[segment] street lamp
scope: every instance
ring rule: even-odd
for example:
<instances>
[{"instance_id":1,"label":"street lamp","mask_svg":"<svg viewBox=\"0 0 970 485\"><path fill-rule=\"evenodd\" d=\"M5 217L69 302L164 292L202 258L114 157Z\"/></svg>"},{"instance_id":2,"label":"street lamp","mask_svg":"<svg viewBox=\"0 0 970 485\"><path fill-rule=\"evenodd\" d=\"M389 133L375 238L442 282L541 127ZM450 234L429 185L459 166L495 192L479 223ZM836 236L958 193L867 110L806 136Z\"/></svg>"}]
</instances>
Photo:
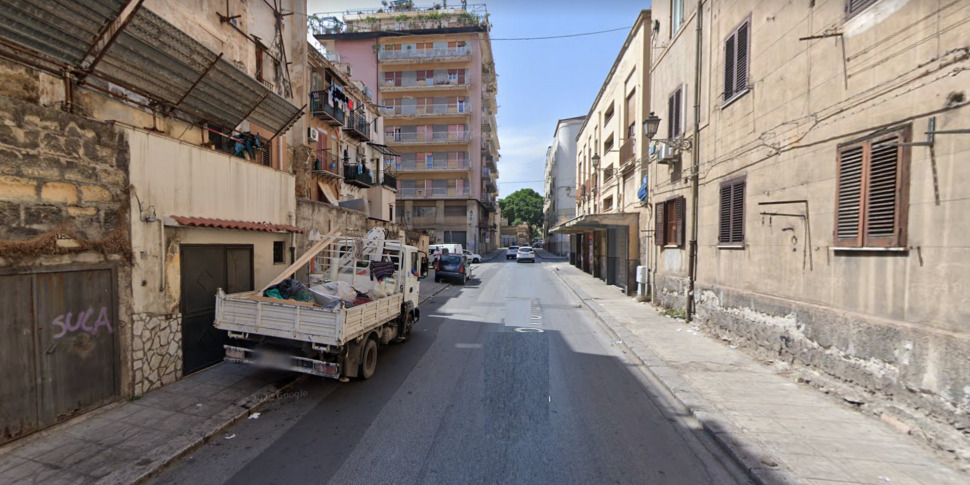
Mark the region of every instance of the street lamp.
<instances>
[{"instance_id":1,"label":"street lamp","mask_svg":"<svg viewBox=\"0 0 970 485\"><path fill-rule=\"evenodd\" d=\"M681 137L670 139L654 139L658 131L661 120L654 112L650 112L643 124L644 135L650 140L655 142L662 143L668 146L681 150L690 150L692 146L692 139L685 137Z\"/></svg>"}]
</instances>

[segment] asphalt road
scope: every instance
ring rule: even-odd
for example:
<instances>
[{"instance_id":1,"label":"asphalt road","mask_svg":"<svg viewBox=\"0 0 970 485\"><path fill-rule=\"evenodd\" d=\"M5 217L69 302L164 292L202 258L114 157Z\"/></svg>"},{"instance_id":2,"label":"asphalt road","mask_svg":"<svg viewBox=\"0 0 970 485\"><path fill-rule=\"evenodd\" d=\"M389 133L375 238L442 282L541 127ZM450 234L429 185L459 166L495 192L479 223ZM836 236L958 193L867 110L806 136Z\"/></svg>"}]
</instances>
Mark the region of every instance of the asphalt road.
<instances>
[{"instance_id":1,"label":"asphalt road","mask_svg":"<svg viewBox=\"0 0 970 485\"><path fill-rule=\"evenodd\" d=\"M381 348L376 375L371 380L345 383L312 378L263 409L258 419L244 420L162 473L152 483L236 484L301 483L363 484L398 483L715 484L748 483L747 477L682 410L660 393L559 282L548 264L519 264L500 258L474 266L473 279L467 286L452 286L422 307L422 316L409 343Z\"/></svg>"}]
</instances>

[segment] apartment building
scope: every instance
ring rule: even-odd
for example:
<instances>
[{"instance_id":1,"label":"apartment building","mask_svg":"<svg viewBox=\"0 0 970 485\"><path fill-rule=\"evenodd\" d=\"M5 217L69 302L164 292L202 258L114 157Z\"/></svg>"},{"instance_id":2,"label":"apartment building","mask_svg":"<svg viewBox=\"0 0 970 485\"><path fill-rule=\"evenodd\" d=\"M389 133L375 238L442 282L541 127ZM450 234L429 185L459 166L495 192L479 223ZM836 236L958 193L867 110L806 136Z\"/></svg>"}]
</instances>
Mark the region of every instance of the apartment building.
<instances>
[{"instance_id":1,"label":"apartment building","mask_svg":"<svg viewBox=\"0 0 970 485\"><path fill-rule=\"evenodd\" d=\"M865 1L788 2L674 0L654 4L651 71L654 145L650 165L650 192L655 228L650 246L655 298L663 306L686 309L691 318L762 353L839 378L892 401L891 414L916 409L963 429L970 414L970 333L966 275L970 266L970 236L966 223L970 193L965 162L970 145L966 88L970 74L970 5L963 2Z\"/></svg>"},{"instance_id":2,"label":"apartment building","mask_svg":"<svg viewBox=\"0 0 970 485\"><path fill-rule=\"evenodd\" d=\"M543 226L544 248L548 251L561 256L569 255L569 235L550 233L551 228L574 217L576 213L575 189L576 185L576 137L585 117L578 117L558 120L554 133L553 144L547 149L545 169L545 193L543 210L544 218Z\"/></svg>"},{"instance_id":3,"label":"apartment building","mask_svg":"<svg viewBox=\"0 0 970 485\"><path fill-rule=\"evenodd\" d=\"M0 326L7 337L0 344L0 413L5 419L0 442L11 440L110 402L145 393L221 360L224 335L212 328L214 295L219 287L229 292L250 290L274 277L287 263L295 228L295 167L308 133L301 114L308 98L304 79L306 15L303 2L247 3L202 0L191 3L161 0L151 2L91 1L59 2L2 0L4 22L0 23L0 208L0 278L5 310Z\"/></svg>"},{"instance_id":4,"label":"apartment building","mask_svg":"<svg viewBox=\"0 0 970 485\"><path fill-rule=\"evenodd\" d=\"M619 287L629 294L635 290L636 267L645 263L647 259L641 239L642 229L647 227L648 212L645 208L645 195L641 198L638 193L646 174L644 133L641 127L649 110L649 81L651 22L651 11L645 10L639 14L598 93L594 102L578 130L576 162L576 217L553 227L552 233L570 234L571 252L575 254L573 264L609 284Z\"/></svg>"},{"instance_id":5,"label":"apartment building","mask_svg":"<svg viewBox=\"0 0 970 485\"><path fill-rule=\"evenodd\" d=\"M426 232L433 243L459 243L480 253L498 246L498 223L496 213L498 144L495 99L497 84L491 50L487 14L471 8L401 7L386 10L356 11L336 16L325 16L326 23L315 36L322 44L352 66L354 76L376 94L384 116L383 131L385 143L398 155L384 155L384 170L397 178L397 198L396 219L409 229Z\"/></svg>"}]
</instances>

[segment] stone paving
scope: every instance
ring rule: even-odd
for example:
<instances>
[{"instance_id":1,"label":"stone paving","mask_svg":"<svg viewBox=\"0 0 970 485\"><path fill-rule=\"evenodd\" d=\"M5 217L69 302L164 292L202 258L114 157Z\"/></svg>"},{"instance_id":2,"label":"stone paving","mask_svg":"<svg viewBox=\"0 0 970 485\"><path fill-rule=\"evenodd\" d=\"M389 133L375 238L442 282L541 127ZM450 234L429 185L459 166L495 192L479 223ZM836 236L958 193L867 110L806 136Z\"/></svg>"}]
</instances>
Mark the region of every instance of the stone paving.
<instances>
[{"instance_id":1,"label":"stone paving","mask_svg":"<svg viewBox=\"0 0 970 485\"><path fill-rule=\"evenodd\" d=\"M568 264L554 263L553 270L572 292L598 316L618 337L614 344L630 350L650 373L658 378L702 423L726 449L742 462L754 479L762 483L853 484L970 484L970 477L957 471L919 443L883 422L842 405L810 387L799 385L740 351L707 336L681 320L663 316L647 303L641 303Z\"/></svg>"}]
</instances>

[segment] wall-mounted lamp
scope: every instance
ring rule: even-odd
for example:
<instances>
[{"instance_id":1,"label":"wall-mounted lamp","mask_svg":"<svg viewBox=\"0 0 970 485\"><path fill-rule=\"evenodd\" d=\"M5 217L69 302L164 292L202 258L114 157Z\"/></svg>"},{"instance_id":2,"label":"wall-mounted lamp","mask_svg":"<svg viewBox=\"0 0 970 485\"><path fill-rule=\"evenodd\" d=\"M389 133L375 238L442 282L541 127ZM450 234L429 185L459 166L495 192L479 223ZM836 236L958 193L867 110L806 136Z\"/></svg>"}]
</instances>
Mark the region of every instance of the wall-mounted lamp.
<instances>
[{"instance_id":1,"label":"wall-mounted lamp","mask_svg":"<svg viewBox=\"0 0 970 485\"><path fill-rule=\"evenodd\" d=\"M692 140L686 137L670 139L654 139L654 136L657 134L661 120L654 112L650 112L643 124L644 135L650 140L654 142L662 143L680 150L690 150L692 146Z\"/></svg>"}]
</instances>

